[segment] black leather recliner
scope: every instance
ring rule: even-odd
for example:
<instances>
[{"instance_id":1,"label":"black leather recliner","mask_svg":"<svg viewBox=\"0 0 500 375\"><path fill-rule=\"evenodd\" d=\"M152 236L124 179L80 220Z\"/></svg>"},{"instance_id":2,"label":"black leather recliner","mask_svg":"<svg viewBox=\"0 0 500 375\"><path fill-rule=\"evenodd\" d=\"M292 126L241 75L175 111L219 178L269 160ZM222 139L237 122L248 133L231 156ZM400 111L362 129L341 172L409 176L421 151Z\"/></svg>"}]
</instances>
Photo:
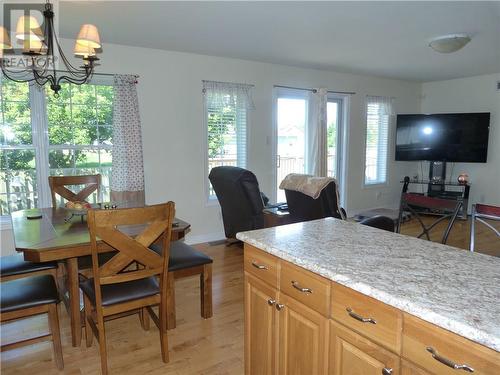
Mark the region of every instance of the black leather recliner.
<instances>
[{"instance_id":1,"label":"black leather recliner","mask_svg":"<svg viewBox=\"0 0 500 375\"><path fill-rule=\"evenodd\" d=\"M213 167L208 177L219 201L221 207L225 233L227 238L234 238L237 232L264 228L264 215L262 211L264 208L263 196L261 194L256 176L251 172L242 168L230 166Z\"/></svg>"},{"instance_id":2,"label":"black leather recliner","mask_svg":"<svg viewBox=\"0 0 500 375\"><path fill-rule=\"evenodd\" d=\"M320 196L316 199L297 191L285 189L285 193L289 211L293 222L300 222L314 220L328 217L332 217L342 219L344 215L340 214L342 209L339 205L337 198L336 184L333 180L321 191Z\"/></svg>"}]
</instances>

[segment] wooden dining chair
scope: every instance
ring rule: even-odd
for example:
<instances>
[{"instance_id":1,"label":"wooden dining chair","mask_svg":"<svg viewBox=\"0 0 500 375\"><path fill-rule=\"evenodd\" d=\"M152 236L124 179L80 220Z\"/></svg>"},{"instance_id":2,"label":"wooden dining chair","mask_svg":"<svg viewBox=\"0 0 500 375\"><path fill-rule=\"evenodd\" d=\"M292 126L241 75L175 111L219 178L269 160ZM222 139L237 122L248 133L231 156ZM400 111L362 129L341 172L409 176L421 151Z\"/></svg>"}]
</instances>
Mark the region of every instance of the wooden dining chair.
<instances>
[{"instance_id":1,"label":"wooden dining chair","mask_svg":"<svg viewBox=\"0 0 500 375\"><path fill-rule=\"evenodd\" d=\"M61 176L49 176L49 185L51 190L52 202L53 208L57 208L57 194L68 201L84 201L93 193L97 191L98 196L100 197L102 177L99 173L95 175ZM91 256L83 256L78 258L78 267L85 276L89 276L92 265ZM111 258L112 254L108 253L102 253L100 256L100 262L105 262ZM69 189L70 186L77 186L80 185L86 185L83 189L76 193Z\"/></svg>"},{"instance_id":2,"label":"wooden dining chair","mask_svg":"<svg viewBox=\"0 0 500 375\"><path fill-rule=\"evenodd\" d=\"M98 196L100 196L101 183L102 179L100 174L94 175L64 176L48 176L49 184L51 192L52 202L53 208L58 208L56 194L69 201L84 201L93 193L97 191ZM86 185L83 189L76 193L69 189L68 186L76 186L79 185Z\"/></svg>"},{"instance_id":3,"label":"wooden dining chair","mask_svg":"<svg viewBox=\"0 0 500 375\"><path fill-rule=\"evenodd\" d=\"M39 262L41 263L25 261L22 253L0 257L0 281L8 281L30 276L36 276L44 274L52 275L57 280L57 269L58 267L57 262Z\"/></svg>"},{"instance_id":4,"label":"wooden dining chair","mask_svg":"<svg viewBox=\"0 0 500 375\"><path fill-rule=\"evenodd\" d=\"M93 270L93 277L80 284L84 297L86 344L88 348L92 343L93 334L99 340L102 373L107 375L107 358L105 328L104 324L105 318L112 317L136 310L140 315L141 325L148 330L150 315L160 332L161 351L163 362L168 363L167 314L168 271L172 223L175 211L174 202L139 208L107 210L89 210L87 219L90 235ZM117 253L109 261L99 265L97 238L115 249ZM154 241L161 239L163 252L159 254L148 248ZM146 226L140 234L131 238L130 227ZM155 314L152 307L159 304L159 316ZM142 267L128 267L133 263L139 263Z\"/></svg>"},{"instance_id":5,"label":"wooden dining chair","mask_svg":"<svg viewBox=\"0 0 500 375\"><path fill-rule=\"evenodd\" d=\"M49 333L20 341L7 344L2 344L1 351L5 351L40 342L50 340L52 340L54 356L57 368L62 370L64 366L61 343L57 305L59 298L54 278L50 275L38 275L2 282L0 288L0 320L2 323L23 318L26 318L41 314L48 314Z\"/></svg>"},{"instance_id":6,"label":"wooden dining chair","mask_svg":"<svg viewBox=\"0 0 500 375\"><path fill-rule=\"evenodd\" d=\"M172 241L170 248L168 282L168 288L170 291L168 294L168 319L167 321L168 329L174 329L176 325L175 279L199 275L200 281L200 316L205 319L211 318L213 314L212 301L212 266L213 260L208 256L182 241ZM149 247L160 255L162 252L161 244L154 244Z\"/></svg>"},{"instance_id":7,"label":"wooden dining chair","mask_svg":"<svg viewBox=\"0 0 500 375\"><path fill-rule=\"evenodd\" d=\"M399 213L399 217L397 225L397 233L400 233L403 216L404 211L409 211L417 220L422 228L422 232L416 237L420 238L425 235L428 241L430 239L430 231L443 221L448 219L448 224L443 233L441 239L441 243L445 244L458 215L463 203L460 201L449 200L426 196L419 194L402 192ZM432 214L433 210L438 211L440 214L436 220L430 224L425 224L421 217L421 213L428 213Z\"/></svg>"},{"instance_id":8,"label":"wooden dining chair","mask_svg":"<svg viewBox=\"0 0 500 375\"><path fill-rule=\"evenodd\" d=\"M470 238L470 251L473 252L475 248L475 231L476 221L480 222L492 231L498 237L500 237L500 231L493 226L489 221L500 221L500 207L491 205L479 204L473 204L472 207L471 221Z\"/></svg>"}]
</instances>

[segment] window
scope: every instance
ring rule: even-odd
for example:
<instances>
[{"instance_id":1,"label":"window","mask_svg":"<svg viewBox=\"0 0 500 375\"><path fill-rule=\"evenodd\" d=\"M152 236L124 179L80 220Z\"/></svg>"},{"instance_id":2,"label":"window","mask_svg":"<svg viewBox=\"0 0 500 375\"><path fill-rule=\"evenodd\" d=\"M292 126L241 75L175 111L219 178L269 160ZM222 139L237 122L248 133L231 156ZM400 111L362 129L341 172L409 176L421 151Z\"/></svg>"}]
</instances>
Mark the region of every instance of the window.
<instances>
[{"instance_id":1,"label":"window","mask_svg":"<svg viewBox=\"0 0 500 375\"><path fill-rule=\"evenodd\" d=\"M50 89L3 79L1 83L1 123L0 146L1 157L0 180L0 214L4 215L19 209L51 206L49 189L47 179L49 175L76 175L101 173L103 176L102 197L92 196L94 203L99 199L109 200L109 179L111 168L113 86L92 84L82 85L64 84L59 96L55 97Z\"/></svg>"},{"instance_id":2,"label":"window","mask_svg":"<svg viewBox=\"0 0 500 375\"><path fill-rule=\"evenodd\" d=\"M387 180L388 135L391 118L393 111L392 98L367 96L366 115L367 120L366 135L365 166L365 185L384 184Z\"/></svg>"},{"instance_id":3,"label":"window","mask_svg":"<svg viewBox=\"0 0 500 375\"><path fill-rule=\"evenodd\" d=\"M247 162L247 133L248 111L252 104L250 93L251 85L226 83L209 81L203 81L204 86L203 90L205 102L205 116L207 135L207 179L211 169L218 166L235 166L246 168ZM207 189L208 199L216 199L215 193L208 182Z\"/></svg>"}]
</instances>

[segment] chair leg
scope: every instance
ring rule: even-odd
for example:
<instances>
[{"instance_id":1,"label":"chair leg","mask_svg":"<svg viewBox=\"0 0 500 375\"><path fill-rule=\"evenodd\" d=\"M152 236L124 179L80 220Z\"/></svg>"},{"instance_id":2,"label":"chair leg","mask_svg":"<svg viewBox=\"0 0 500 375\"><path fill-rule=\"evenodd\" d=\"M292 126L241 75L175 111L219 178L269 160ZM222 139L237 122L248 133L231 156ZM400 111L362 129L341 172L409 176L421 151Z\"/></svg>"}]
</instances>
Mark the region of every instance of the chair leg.
<instances>
[{"instance_id":1,"label":"chair leg","mask_svg":"<svg viewBox=\"0 0 500 375\"><path fill-rule=\"evenodd\" d=\"M142 328L147 331L150 329L150 318L149 313L146 307L142 307L144 308L141 308L139 315Z\"/></svg>"},{"instance_id":2,"label":"chair leg","mask_svg":"<svg viewBox=\"0 0 500 375\"><path fill-rule=\"evenodd\" d=\"M48 305L48 315L49 327L52 338L53 350L56 364L58 369L61 370L64 368L64 364L62 350L59 323L57 308L57 304L53 303L53 304Z\"/></svg>"},{"instance_id":3,"label":"chair leg","mask_svg":"<svg viewBox=\"0 0 500 375\"><path fill-rule=\"evenodd\" d=\"M92 345L93 339L93 332L90 321L92 320L92 305L90 301L87 296L87 295L84 294L84 306L85 324L86 346L86 347L90 347Z\"/></svg>"},{"instance_id":4,"label":"chair leg","mask_svg":"<svg viewBox=\"0 0 500 375\"><path fill-rule=\"evenodd\" d=\"M101 374L103 375L107 375L108 371L107 364L107 360L106 339L105 332L104 319L102 313L103 312L97 311L98 329L99 347L101 362Z\"/></svg>"},{"instance_id":5,"label":"chair leg","mask_svg":"<svg viewBox=\"0 0 500 375\"><path fill-rule=\"evenodd\" d=\"M200 286L201 308L201 316L206 319L211 318L213 314L212 305L212 264L206 264L203 269L203 272L200 276Z\"/></svg>"},{"instance_id":6,"label":"chair leg","mask_svg":"<svg viewBox=\"0 0 500 375\"><path fill-rule=\"evenodd\" d=\"M167 279L167 328L172 329L176 328L176 318L175 295L175 280L173 272L168 272Z\"/></svg>"},{"instance_id":7,"label":"chair leg","mask_svg":"<svg viewBox=\"0 0 500 375\"><path fill-rule=\"evenodd\" d=\"M159 329L160 337L161 351L162 359L164 363L169 363L168 340L168 333L167 335L168 327L168 313L169 307L166 300L160 303L159 312Z\"/></svg>"}]
</instances>

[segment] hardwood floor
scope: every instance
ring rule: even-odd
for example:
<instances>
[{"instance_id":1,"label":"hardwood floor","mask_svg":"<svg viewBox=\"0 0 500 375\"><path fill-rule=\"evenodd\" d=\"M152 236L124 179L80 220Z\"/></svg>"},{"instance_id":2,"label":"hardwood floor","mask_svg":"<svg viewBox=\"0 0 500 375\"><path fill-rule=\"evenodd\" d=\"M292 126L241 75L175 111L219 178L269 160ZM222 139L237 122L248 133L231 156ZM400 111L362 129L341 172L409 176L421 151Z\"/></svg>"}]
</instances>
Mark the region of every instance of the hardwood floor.
<instances>
[{"instance_id":1,"label":"hardwood floor","mask_svg":"<svg viewBox=\"0 0 500 375\"><path fill-rule=\"evenodd\" d=\"M480 223L476 223L476 236L475 251L486 254L500 257L500 238L496 236L493 232ZM470 227L470 219L464 220L457 219L452 229L447 242L448 245L467 250L469 249ZM414 219L403 224L401 233L416 237L421 231L421 225ZM431 232L431 240L439 242L444 231L447 225L447 221L443 221L434 228ZM423 221L427 224L431 223L436 219L433 217L427 217L423 216ZM498 230L500 230L500 222L488 221Z\"/></svg>"},{"instance_id":2,"label":"hardwood floor","mask_svg":"<svg viewBox=\"0 0 500 375\"><path fill-rule=\"evenodd\" d=\"M171 375L190 374L243 374L243 368L243 248L236 245L229 247L223 245L211 246L206 243L195 246L213 258L213 302L214 314L212 318L205 320L200 317L199 277L192 277L176 280L177 328L168 332L170 358L169 364L164 364L161 359L159 333L153 323L149 331L144 331L141 327L138 314L106 322L109 373L114 374L167 374ZM43 343L7 352L1 353L1 371L2 375L43 374L100 374L100 364L98 348L95 339L92 347L86 349L84 339L81 347L75 348L71 347L70 322L64 307L60 303L59 308L64 360L65 366L64 371L58 372L52 359L52 351L50 343ZM47 318L41 316L27 320L19 321L2 326L2 341L7 342L12 338L20 339L22 335L31 335L46 330Z\"/></svg>"},{"instance_id":3,"label":"hardwood floor","mask_svg":"<svg viewBox=\"0 0 500 375\"><path fill-rule=\"evenodd\" d=\"M237 245L232 246L200 244L195 246L214 258L213 271L213 295L214 313L213 318L204 321L199 314L199 286L197 276L176 281L177 328L169 332L170 364L164 364L161 360L159 334L153 323L149 331L143 331L137 315L106 322L109 369L111 374L170 374L174 375L189 374L243 374L243 249ZM1 353L1 371L3 375L64 374L99 374L100 366L98 349L95 339L92 348L86 348L83 339L81 348L71 347L70 326L68 316L61 304L59 308L65 367L63 372L58 372L53 361L50 343L43 343L7 352ZM18 338L44 332L47 326L47 317L37 317L8 324L2 326L2 341L7 342L12 338ZM500 241L480 226L478 232L478 251L500 256ZM469 222L458 220L450 236L449 244L465 249L469 247ZM404 224L402 233L416 236L420 230L417 222L411 221Z\"/></svg>"}]
</instances>

